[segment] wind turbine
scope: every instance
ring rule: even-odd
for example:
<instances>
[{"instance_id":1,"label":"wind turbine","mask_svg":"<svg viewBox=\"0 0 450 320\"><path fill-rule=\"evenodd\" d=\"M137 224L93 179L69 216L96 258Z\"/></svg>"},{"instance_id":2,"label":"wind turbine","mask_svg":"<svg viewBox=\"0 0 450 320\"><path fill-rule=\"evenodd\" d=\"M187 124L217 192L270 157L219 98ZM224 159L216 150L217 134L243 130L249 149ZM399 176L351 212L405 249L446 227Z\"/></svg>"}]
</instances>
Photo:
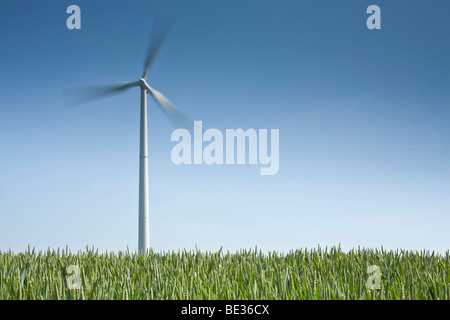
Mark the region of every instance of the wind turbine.
<instances>
[{"instance_id":1,"label":"wind turbine","mask_svg":"<svg viewBox=\"0 0 450 320\"><path fill-rule=\"evenodd\" d=\"M149 201L148 178L148 150L147 127L147 94L150 94L168 117L179 127L185 127L189 121L187 117L175 107L176 106L160 92L151 87L146 81L149 72L155 57L168 33L173 26L174 20L168 17L162 16L157 16L153 27L152 34L146 57L144 64L144 71L141 78L137 81L104 86L65 89L63 93L65 102L67 107L78 105L92 100L113 94L122 92L133 87L140 87L140 145L139 168L139 216L138 239L138 247L139 253L148 253L150 248L149 237Z\"/></svg>"}]
</instances>

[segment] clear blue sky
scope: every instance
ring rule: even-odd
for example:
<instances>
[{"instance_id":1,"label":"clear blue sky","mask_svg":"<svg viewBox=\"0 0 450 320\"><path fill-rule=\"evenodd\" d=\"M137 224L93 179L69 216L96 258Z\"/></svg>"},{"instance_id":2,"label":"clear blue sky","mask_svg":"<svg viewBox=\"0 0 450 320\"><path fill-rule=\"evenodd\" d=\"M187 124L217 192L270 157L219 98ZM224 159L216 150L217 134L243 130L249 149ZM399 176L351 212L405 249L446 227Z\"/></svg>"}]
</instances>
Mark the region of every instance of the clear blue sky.
<instances>
[{"instance_id":1,"label":"clear blue sky","mask_svg":"<svg viewBox=\"0 0 450 320\"><path fill-rule=\"evenodd\" d=\"M280 129L280 170L276 176L260 176L259 165L174 165L170 159L172 126L153 102L149 99L150 243L155 251L199 248L203 250L254 248L282 251L299 248L340 245L345 251L357 246L446 251L450 245L450 4L446 1L349 1L199 1L36 1L0 1L0 250L24 251L28 244L39 249L68 247L73 251L90 246L109 251L137 250L138 228L139 89L132 89L123 94L66 110L61 93L64 88L138 80L143 71L143 62L155 13L161 12L179 18L158 55L147 81L166 95L193 120L202 120L204 128ZM66 29L66 8L73 3L81 6L81 30ZM373 3L381 7L381 30L366 29L366 8Z\"/></svg>"}]
</instances>

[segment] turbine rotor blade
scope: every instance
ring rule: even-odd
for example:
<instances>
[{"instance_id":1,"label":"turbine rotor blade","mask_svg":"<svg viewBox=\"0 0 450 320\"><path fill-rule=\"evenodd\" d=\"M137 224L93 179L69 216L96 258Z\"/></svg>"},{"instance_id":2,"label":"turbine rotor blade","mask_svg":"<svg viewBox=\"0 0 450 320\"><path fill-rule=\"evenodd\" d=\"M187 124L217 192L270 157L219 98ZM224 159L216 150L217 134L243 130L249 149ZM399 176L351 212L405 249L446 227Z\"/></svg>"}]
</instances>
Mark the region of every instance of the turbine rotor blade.
<instances>
[{"instance_id":1,"label":"turbine rotor blade","mask_svg":"<svg viewBox=\"0 0 450 320\"><path fill-rule=\"evenodd\" d=\"M63 96L66 107L71 107L79 105L100 98L113 94L116 94L124 91L134 86L139 86L139 82L127 82L119 84L100 86L83 87L64 89L63 92Z\"/></svg>"},{"instance_id":2,"label":"turbine rotor blade","mask_svg":"<svg viewBox=\"0 0 450 320\"><path fill-rule=\"evenodd\" d=\"M152 31L151 38L147 53L146 58L144 65L144 72L142 78L145 79L147 78L149 71L154 59L158 52L161 46L172 27L175 22L175 18L163 15L158 15L155 19Z\"/></svg>"},{"instance_id":3,"label":"turbine rotor blade","mask_svg":"<svg viewBox=\"0 0 450 320\"><path fill-rule=\"evenodd\" d=\"M192 121L182 112L166 97L160 92L154 89L147 84L146 85L147 91L149 92L163 111L164 113L174 125L178 128L184 128L189 129L192 123Z\"/></svg>"}]
</instances>

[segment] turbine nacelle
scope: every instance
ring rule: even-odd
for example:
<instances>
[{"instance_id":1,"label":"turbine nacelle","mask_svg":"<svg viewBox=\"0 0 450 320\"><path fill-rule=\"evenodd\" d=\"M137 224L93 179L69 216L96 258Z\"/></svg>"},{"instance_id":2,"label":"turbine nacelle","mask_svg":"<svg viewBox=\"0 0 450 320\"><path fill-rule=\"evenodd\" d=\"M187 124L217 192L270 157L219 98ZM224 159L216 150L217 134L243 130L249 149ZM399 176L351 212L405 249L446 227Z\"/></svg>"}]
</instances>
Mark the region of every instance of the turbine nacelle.
<instances>
[{"instance_id":1,"label":"turbine nacelle","mask_svg":"<svg viewBox=\"0 0 450 320\"><path fill-rule=\"evenodd\" d=\"M141 78L138 83L141 88L146 90L147 93L149 93L153 95L153 93L152 93L154 89L149 86L147 82L146 82L144 78ZM158 104L159 103L161 102L157 100Z\"/></svg>"},{"instance_id":2,"label":"turbine nacelle","mask_svg":"<svg viewBox=\"0 0 450 320\"><path fill-rule=\"evenodd\" d=\"M138 82L139 86L143 89L146 89L148 91L147 89L148 85L145 80L144 78L140 78L140 80Z\"/></svg>"}]
</instances>

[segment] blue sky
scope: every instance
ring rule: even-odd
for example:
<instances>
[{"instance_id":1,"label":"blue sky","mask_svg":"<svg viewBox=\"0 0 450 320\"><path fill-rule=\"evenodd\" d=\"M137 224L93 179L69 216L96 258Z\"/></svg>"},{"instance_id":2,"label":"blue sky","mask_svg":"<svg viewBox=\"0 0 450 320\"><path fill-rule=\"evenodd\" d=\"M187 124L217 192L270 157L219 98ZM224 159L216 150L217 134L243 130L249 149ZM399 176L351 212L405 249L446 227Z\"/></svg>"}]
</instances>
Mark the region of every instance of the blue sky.
<instances>
[{"instance_id":1,"label":"blue sky","mask_svg":"<svg viewBox=\"0 0 450 320\"><path fill-rule=\"evenodd\" d=\"M258 246L263 250L288 251L292 249L339 245L346 250L356 247L445 251L450 248L450 73L450 4L443 1L192 1L5 1L0 4L0 250L24 251L28 245L41 249L69 246L72 252L92 245L102 251L137 250L138 232L139 89L132 89L123 94L66 110L61 93L64 88L138 80L143 71L143 62L155 13L165 13L179 18L158 55L148 78L149 84L166 95L193 120L202 120L204 129L280 129L280 170L276 176L260 176L260 165L173 165L170 156L174 143L169 140L174 128L149 97L150 244L156 251L185 249L217 250L221 247L231 251ZM66 8L73 3L81 7L81 30L66 29ZM373 3L381 7L381 30L366 29L366 8Z\"/></svg>"}]
</instances>

